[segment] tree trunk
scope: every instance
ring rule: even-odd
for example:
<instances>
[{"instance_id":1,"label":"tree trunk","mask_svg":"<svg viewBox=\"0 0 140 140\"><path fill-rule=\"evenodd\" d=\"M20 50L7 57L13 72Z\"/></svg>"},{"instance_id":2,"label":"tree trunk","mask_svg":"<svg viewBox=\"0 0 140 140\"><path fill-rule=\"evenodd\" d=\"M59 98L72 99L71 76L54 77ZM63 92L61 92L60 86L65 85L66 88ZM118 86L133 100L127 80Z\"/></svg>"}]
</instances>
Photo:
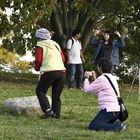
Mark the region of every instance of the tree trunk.
<instances>
[{"instance_id":1,"label":"tree trunk","mask_svg":"<svg viewBox=\"0 0 140 140\"><path fill-rule=\"evenodd\" d=\"M81 31L81 36L82 34L81 40L83 49L83 53L85 51L89 44L92 33L93 28L98 25L105 23L109 21L113 18L114 18L114 15L108 18L105 18L99 21L99 18L103 17L101 16L103 15L95 17L95 18L93 21L91 18L89 14L88 15L88 10L84 13L76 11L76 10L71 8L72 0L69 0L68 2L65 0L61 0L62 11L61 15L63 15L63 17L59 15L55 4L53 4L53 10L51 19L51 23L54 30L55 29L54 41L55 39L60 45L63 50L66 48L66 42L68 38L70 38L71 33L76 27L80 29ZM92 0L92 3L90 4L94 5L92 6L98 9L99 8L103 8L103 2L100 0L96 0L94 1ZM84 16L79 16L82 15Z\"/></svg>"}]
</instances>

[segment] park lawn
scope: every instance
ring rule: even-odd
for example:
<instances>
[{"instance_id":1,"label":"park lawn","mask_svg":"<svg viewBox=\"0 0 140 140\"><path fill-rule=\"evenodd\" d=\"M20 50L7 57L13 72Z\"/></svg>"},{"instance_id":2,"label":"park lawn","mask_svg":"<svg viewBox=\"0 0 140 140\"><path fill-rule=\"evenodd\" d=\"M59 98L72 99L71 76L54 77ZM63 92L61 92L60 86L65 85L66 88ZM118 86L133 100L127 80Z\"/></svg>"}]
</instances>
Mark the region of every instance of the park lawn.
<instances>
[{"instance_id":1,"label":"park lawn","mask_svg":"<svg viewBox=\"0 0 140 140\"><path fill-rule=\"evenodd\" d=\"M11 113L4 108L2 103L5 99L14 97L25 96L30 96L35 94L35 90L36 84L31 82L21 81L16 83L14 82L1 81L0 84L0 140L140 140L140 111L138 101L138 89L134 88L131 94L128 94L129 86L122 86L121 89L122 95L124 98L129 111L129 118L127 121L128 126L128 130L123 132L99 132L91 131L87 130L87 127L92 118L95 116L98 111L97 102L97 97L94 95L88 95L81 91L76 89L69 89L65 88L61 97L62 101L61 120L54 119L50 119L42 120L37 116L30 116L14 114ZM51 90L50 88L49 95L50 95Z\"/></svg>"}]
</instances>

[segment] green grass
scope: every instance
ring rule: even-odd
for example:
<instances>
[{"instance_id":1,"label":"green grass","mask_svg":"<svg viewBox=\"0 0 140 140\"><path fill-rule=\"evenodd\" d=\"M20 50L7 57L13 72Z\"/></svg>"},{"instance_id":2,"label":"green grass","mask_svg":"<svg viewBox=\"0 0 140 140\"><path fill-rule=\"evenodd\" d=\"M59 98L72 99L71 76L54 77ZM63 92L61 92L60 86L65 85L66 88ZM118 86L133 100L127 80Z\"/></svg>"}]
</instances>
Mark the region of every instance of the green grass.
<instances>
[{"instance_id":1,"label":"green grass","mask_svg":"<svg viewBox=\"0 0 140 140\"><path fill-rule=\"evenodd\" d=\"M12 81L8 83L8 79L0 82L0 140L140 140L140 128L139 124L140 116L140 111L138 102L138 98L137 94L138 94L137 88L134 88L132 93L128 95L129 85L121 87L122 95L127 106L129 111L129 118L126 123L129 125L127 131L122 132L118 133L112 132L99 132L91 131L87 130L87 127L90 121L91 121L98 111L97 101L97 97L93 95L88 95L83 92L79 90L73 89L74 90L69 90L65 88L61 97L62 101L61 120L52 119L42 120L37 116L15 115L6 110L3 106L2 103L5 99L13 97L26 96L35 95L36 82L36 78L31 82L23 80L29 76L25 77L19 83ZM10 80L12 77L9 74ZM49 90L49 96L51 91ZM29 79L34 76L32 75Z\"/></svg>"}]
</instances>

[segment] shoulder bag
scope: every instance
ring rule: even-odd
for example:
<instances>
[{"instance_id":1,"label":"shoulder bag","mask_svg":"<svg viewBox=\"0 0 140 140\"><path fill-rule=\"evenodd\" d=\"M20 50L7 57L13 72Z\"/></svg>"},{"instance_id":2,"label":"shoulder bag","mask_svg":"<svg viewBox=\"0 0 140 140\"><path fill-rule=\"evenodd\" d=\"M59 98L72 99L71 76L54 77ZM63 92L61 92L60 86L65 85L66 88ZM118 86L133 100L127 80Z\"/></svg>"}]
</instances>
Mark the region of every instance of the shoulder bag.
<instances>
[{"instance_id":1,"label":"shoulder bag","mask_svg":"<svg viewBox=\"0 0 140 140\"><path fill-rule=\"evenodd\" d=\"M120 107L120 114L119 118L122 123L123 121L127 120L128 116L128 111L124 103L122 98L118 96L118 94L112 82L108 76L106 75L104 75L108 80L115 92L117 96Z\"/></svg>"}]
</instances>

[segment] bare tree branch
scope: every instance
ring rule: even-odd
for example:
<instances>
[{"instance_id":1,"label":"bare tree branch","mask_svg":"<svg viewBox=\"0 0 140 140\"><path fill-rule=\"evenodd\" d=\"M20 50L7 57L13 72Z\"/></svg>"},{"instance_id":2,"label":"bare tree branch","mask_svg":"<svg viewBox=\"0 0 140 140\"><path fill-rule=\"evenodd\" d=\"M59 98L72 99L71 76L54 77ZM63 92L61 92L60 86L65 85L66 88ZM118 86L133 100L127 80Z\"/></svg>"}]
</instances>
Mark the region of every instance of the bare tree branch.
<instances>
[{"instance_id":1,"label":"bare tree branch","mask_svg":"<svg viewBox=\"0 0 140 140\"><path fill-rule=\"evenodd\" d=\"M116 17L116 14L112 15L110 17L102 19L103 20L98 21L96 25L98 26L98 25L106 23L112 20Z\"/></svg>"},{"instance_id":2,"label":"bare tree branch","mask_svg":"<svg viewBox=\"0 0 140 140\"><path fill-rule=\"evenodd\" d=\"M68 9L69 7L68 14L69 26L69 30L70 32L74 29L76 28L78 19L78 15L79 13L76 9L72 8L72 3L75 1L73 0L68 0Z\"/></svg>"},{"instance_id":3,"label":"bare tree branch","mask_svg":"<svg viewBox=\"0 0 140 140\"><path fill-rule=\"evenodd\" d=\"M62 26L60 22L60 21L56 7L54 1L53 4L53 14L56 24L58 31L59 36L62 36L63 35L63 31Z\"/></svg>"},{"instance_id":4,"label":"bare tree branch","mask_svg":"<svg viewBox=\"0 0 140 140\"><path fill-rule=\"evenodd\" d=\"M87 13L89 12L87 11L86 13L80 21L81 22L79 26L80 26L81 33L83 33L84 30L88 23L88 22L91 18ZM92 0L91 3L91 5L97 9L98 12L99 10L100 9L104 7L104 2L103 2L100 0Z\"/></svg>"},{"instance_id":5,"label":"bare tree branch","mask_svg":"<svg viewBox=\"0 0 140 140\"><path fill-rule=\"evenodd\" d=\"M101 1L103 0L96 0L94 3L94 7L97 8L99 7L102 2Z\"/></svg>"},{"instance_id":6,"label":"bare tree branch","mask_svg":"<svg viewBox=\"0 0 140 140\"><path fill-rule=\"evenodd\" d=\"M64 32L68 37L69 31L68 20L67 9L68 11L67 5L67 1L65 0L61 0L62 9L63 13L63 22L64 28Z\"/></svg>"},{"instance_id":7,"label":"bare tree branch","mask_svg":"<svg viewBox=\"0 0 140 140\"><path fill-rule=\"evenodd\" d=\"M72 0L68 0L68 20L69 28L69 32L73 31L72 30L71 22L72 20L72 11L71 6ZM70 35L71 34L67 35L70 36Z\"/></svg>"},{"instance_id":8,"label":"bare tree branch","mask_svg":"<svg viewBox=\"0 0 140 140\"><path fill-rule=\"evenodd\" d=\"M83 34L82 35L82 39L83 53L86 49L88 44L89 44L92 33L93 28L95 27L98 19L97 17L93 22L93 20L89 20L85 29L84 30Z\"/></svg>"}]
</instances>

